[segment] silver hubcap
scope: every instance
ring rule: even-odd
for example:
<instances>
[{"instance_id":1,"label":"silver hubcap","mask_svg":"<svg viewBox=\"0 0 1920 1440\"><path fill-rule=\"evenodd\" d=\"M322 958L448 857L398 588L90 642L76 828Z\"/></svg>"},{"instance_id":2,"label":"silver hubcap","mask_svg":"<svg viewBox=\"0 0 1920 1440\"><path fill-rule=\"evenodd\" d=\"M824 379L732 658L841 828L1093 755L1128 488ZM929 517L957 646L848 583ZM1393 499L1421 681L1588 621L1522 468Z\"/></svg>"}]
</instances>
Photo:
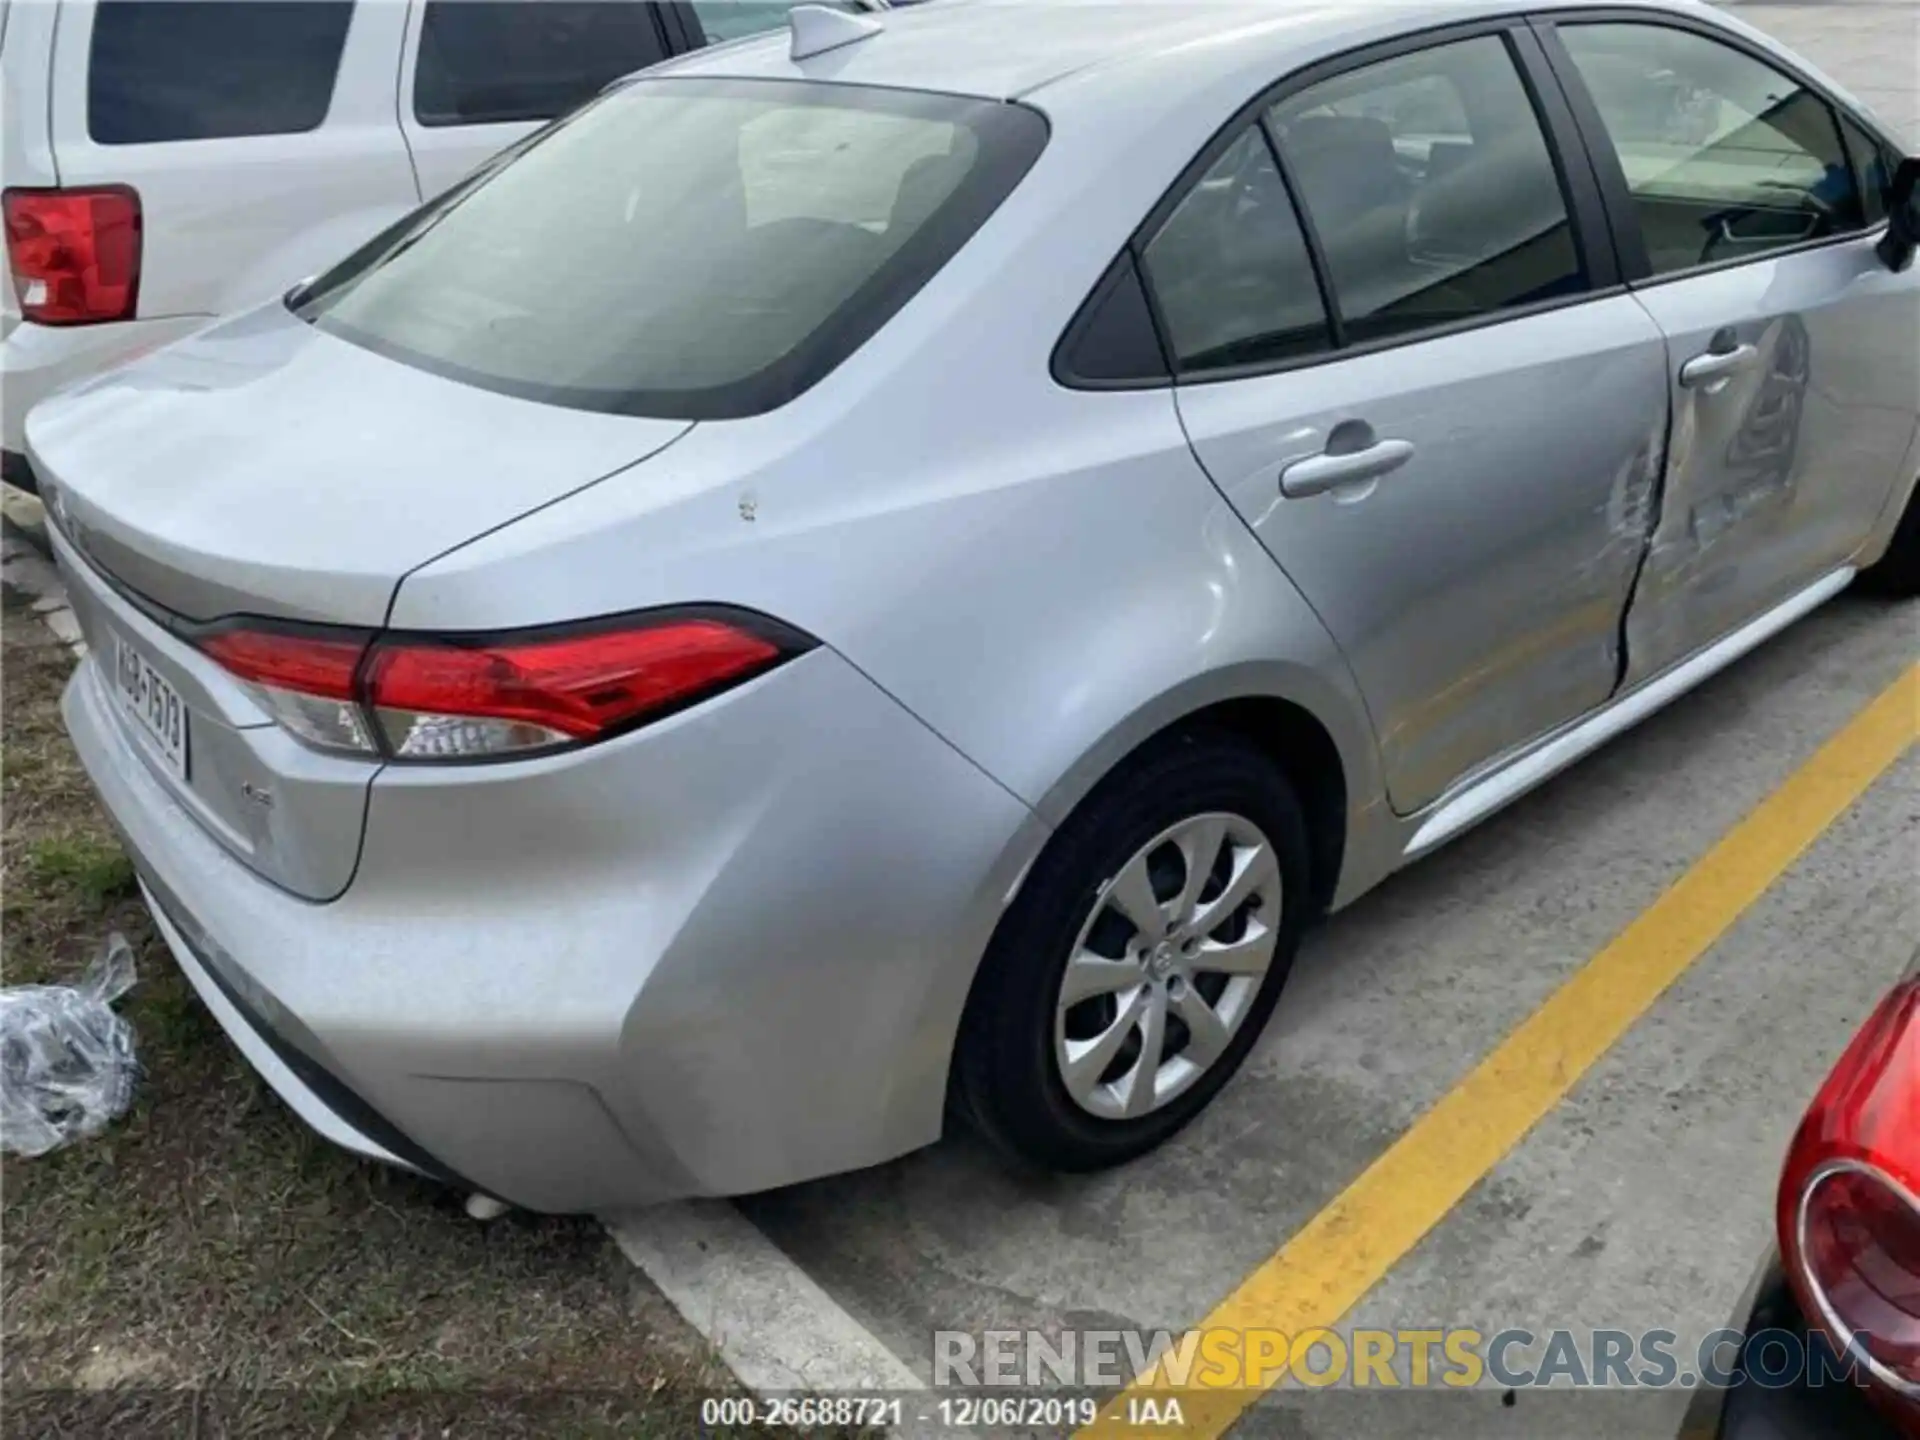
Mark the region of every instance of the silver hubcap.
<instances>
[{"instance_id":1,"label":"silver hubcap","mask_svg":"<svg viewBox=\"0 0 1920 1440\"><path fill-rule=\"evenodd\" d=\"M1272 846L1259 828L1240 816L1211 812L1184 820L1148 842L1102 888L1076 940L1062 983L1054 1024L1056 1062L1068 1093L1081 1108L1103 1119L1143 1117L1175 1099L1220 1059L1249 1011L1272 962L1283 897L1279 867Z\"/></svg>"}]
</instances>

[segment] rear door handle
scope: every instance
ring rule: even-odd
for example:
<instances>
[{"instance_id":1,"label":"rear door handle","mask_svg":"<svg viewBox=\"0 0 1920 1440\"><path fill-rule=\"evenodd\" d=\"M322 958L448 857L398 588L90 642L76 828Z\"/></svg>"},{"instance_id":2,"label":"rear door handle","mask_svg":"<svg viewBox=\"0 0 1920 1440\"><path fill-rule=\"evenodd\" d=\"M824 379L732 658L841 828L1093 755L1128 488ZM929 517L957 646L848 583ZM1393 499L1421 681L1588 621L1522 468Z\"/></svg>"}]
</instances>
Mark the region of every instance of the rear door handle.
<instances>
[{"instance_id":1,"label":"rear door handle","mask_svg":"<svg viewBox=\"0 0 1920 1440\"><path fill-rule=\"evenodd\" d=\"M1691 388L1704 387L1751 368L1758 359L1758 349L1750 344L1742 344L1728 350L1711 350L1695 356L1682 365L1679 372L1680 385Z\"/></svg>"},{"instance_id":2,"label":"rear door handle","mask_svg":"<svg viewBox=\"0 0 1920 1440\"><path fill-rule=\"evenodd\" d=\"M1398 469L1412 457L1416 447L1405 439L1376 440L1362 448L1335 453L1323 453L1295 461L1283 468L1280 475L1280 490L1285 497L1297 499L1317 495L1340 486L1372 480Z\"/></svg>"}]
</instances>

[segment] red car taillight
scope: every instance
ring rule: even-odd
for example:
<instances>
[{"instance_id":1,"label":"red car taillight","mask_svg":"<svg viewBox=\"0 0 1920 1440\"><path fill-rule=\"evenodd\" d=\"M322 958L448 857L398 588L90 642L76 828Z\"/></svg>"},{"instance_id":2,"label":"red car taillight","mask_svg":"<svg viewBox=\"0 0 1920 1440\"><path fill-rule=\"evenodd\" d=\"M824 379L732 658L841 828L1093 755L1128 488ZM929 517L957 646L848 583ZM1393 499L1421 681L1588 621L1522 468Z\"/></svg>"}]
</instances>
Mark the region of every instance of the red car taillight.
<instances>
[{"instance_id":1,"label":"red car taillight","mask_svg":"<svg viewBox=\"0 0 1920 1440\"><path fill-rule=\"evenodd\" d=\"M56 190L8 189L0 198L9 263L23 318L43 325L77 325L126 320L135 316L142 250L142 212L138 193L123 185Z\"/></svg>"},{"instance_id":2,"label":"red car taillight","mask_svg":"<svg viewBox=\"0 0 1920 1440\"><path fill-rule=\"evenodd\" d=\"M1910 975L1882 1002L1848 1047L1805 1115L1787 1156L1778 1202L1778 1228L1785 1269L1810 1323L1827 1332L1840 1348L1857 1346L1874 1378L1905 1405L1920 1400L1920 975Z\"/></svg>"},{"instance_id":3,"label":"red car taillight","mask_svg":"<svg viewBox=\"0 0 1920 1440\"><path fill-rule=\"evenodd\" d=\"M212 631L197 640L199 647L230 673L251 685L258 698L279 723L301 739L320 748L377 754L372 731L355 694L358 671L372 638L370 633L258 628L236 625Z\"/></svg>"},{"instance_id":4,"label":"red car taillight","mask_svg":"<svg viewBox=\"0 0 1920 1440\"><path fill-rule=\"evenodd\" d=\"M506 643L384 642L375 646L367 670L367 693L390 752L398 758L447 759L516 752L597 739L685 705L760 672L783 658L782 647L762 632L733 621L704 617L658 621L642 626Z\"/></svg>"},{"instance_id":5,"label":"red car taillight","mask_svg":"<svg viewBox=\"0 0 1920 1440\"><path fill-rule=\"evenodd\" d=\"M200 648L238 678L246 680L282 726L315 746L408 761L452 761L503 758L591 743L706 699L811 648L810 638L752 612L705 609L656 612L556 629L486 637L383 635L302 627L240 624L217 628L199 641Z\"/></svg>"}]
</instances>

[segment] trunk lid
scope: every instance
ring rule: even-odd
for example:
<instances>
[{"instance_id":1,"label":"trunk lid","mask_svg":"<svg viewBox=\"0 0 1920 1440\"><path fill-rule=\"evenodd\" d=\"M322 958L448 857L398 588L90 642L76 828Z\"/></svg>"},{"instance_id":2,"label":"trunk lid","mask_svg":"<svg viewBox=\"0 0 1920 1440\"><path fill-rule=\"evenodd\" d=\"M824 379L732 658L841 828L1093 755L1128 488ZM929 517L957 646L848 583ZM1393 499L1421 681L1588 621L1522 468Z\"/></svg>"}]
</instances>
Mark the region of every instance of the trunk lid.
<instances>
[{"instance_id":1,"label":"trunk lid","mask_svg":"<svg viewBox=\"0 0 1920 1440\"><path fill-rule=\"evenodd\" d=\"M272 720L252 690L187 642L196 622L243 614L379 629L401 578L416 566L659 451L689 429L689 423L582 413L506 397L419 372L313 330L277 305L226 323L48 402L30 416L27 435L55 523L56 545L90 649L88 682L131 752L206 831L261 876L306 899L333 899L352 880L375 761L308 749Z\"/></svg>"},{"instance_id":2,"label":"trunk lid","mask_svg":"<svg viewBox=\"0 0 1920 1440\"><path fill-rule=\"evenodd\" d=\"M510 397L429 374L318 331L275 301L71 390L34 410L26 432L36 463L58 488L69 538L114 580L166 609L196 620L247 614L368 626L383 624L396 585L407 572L446 551L659 451L689 429L689 422L582 412Z\"/></svg>"}]
</instances>

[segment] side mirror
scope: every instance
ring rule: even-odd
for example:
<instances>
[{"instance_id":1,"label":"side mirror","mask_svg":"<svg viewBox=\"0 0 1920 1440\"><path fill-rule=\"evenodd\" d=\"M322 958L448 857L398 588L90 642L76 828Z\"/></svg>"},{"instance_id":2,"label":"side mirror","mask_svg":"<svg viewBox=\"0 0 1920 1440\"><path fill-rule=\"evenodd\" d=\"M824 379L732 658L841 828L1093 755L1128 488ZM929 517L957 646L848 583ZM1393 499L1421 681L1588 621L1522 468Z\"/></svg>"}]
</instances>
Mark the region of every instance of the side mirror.
<instances>
[{"instance_id":1,"label":"side mirror","mask_svg":"<svg viewBox=\"0 0 1920 1440\"><path fill-rule=\"evenodd\" d=\"M1878 256L1894 273L1905 271L1920 247L1920 158L1911 156L1902 160L1895 172L1887 197L1889 229L1877 247Z\"/></svg>"}]
</instances>

